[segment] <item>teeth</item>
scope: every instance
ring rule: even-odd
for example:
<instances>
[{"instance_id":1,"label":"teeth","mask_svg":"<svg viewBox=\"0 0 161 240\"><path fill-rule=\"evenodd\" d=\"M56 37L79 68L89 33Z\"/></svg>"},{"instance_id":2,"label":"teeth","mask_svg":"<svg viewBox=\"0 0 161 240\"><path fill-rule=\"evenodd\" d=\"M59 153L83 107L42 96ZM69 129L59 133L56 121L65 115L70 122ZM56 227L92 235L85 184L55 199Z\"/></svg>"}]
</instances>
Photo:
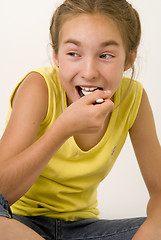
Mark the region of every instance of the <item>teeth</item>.
<instances>
[{"instance_id":1,"label":"teeth","mask_svg":"<svg viewBox=\"0 0 161 240\"><path fill-rule=\"evenodd\" d=\"M83 96L84 94L85 96L92 93L92 91L87 91L82 89Z\"/></svg>"},{"instance_id":2,"label":"teeth","mask_svg":"<svg viewBox=\"0 0 161 240\"><path fill-rule=\"evenodd\" d=\"M89 92L91 92L97 89L98 88L91 88L85 87L81 87L82 90Z\"/></svg>"},{"instance_id":3,"label":"teeth","mask_svg":"<svg viewBox=\"0 0 161 240\"><path fill-rule=\"evenodd\" d=\"M85 94L85 96L91 93L95 90L98 89L93 87L94 88L82 87L81 86L81 90L83 94L84 96Z\"/></svg>"},{"instance_id":4,"label":"teeth","mask_svg":"<svg viewBox=\"0 0 161 240\"><path fill-rule=\"evenodd\" d=\"M96 87L90 87L92 88L86 87L79 87L80 90L79 93L81 97L84 95L86 96L87 95L98 89L102 90L102 88Z\"/></svg>"}]
</instances>

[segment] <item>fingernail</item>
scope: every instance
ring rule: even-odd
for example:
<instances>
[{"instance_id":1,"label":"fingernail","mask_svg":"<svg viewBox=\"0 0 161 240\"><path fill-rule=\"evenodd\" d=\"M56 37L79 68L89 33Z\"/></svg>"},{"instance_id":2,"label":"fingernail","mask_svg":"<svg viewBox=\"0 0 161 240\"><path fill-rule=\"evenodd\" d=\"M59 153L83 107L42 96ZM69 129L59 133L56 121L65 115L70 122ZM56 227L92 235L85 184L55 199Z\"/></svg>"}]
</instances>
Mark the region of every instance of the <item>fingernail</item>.
<instances>
[{"instance_id":1,"label":"fingernail","mask_svg":"<svg viewBox=\"0 0 161 240\"><path fill-rule=\"evenodd\" d=\"M111 91L109 90L103 91L107 94L111 94Z\"/></svg>"}]
</instances>

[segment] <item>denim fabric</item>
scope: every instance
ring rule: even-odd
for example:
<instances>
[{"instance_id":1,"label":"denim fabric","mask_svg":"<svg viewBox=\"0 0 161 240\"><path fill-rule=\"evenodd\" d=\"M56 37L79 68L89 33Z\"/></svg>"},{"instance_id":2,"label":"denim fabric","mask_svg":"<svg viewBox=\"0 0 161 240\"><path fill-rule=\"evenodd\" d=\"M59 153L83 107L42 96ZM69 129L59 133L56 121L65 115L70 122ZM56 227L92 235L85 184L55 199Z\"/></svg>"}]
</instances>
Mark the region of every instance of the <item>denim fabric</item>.
<instances>
[{"instance_id":1,"label":"denim fabric","mask_svg":"<svg viewBox=\"0 0 161 240\"><path fill-rule=\"evenodd\" d=\"M26 217L17 215L13 215L14 218L23 223L34 230L39 234L46 240L131 240L134 235L145 220L145 218L133 218L129 219L111 220L106 220L90 219L72 222L64 221L62 220L49 218L41 216L33 217Z\"/></svg>"},{"instance_id":2,"label":"denim fabric","mask_svg":"<svg viewBox=\"0 0 161 240\"><path fill-rule=\"evenodd\" d=\"M0 194L0 216L3 216L8 218L12 218L12 213L9 205L7 200L4 198L2 194Z\"/></svg>"},{"instance_id":3,"label":"denim fabric","mask_svg":"<svg viewBox=\"0 0 161 240\"><path fill-rule=\"evenodd\" d=\"M128 219L110 220L106 220L90 219L72 222L68 221L64 221L59 219L55 219L42 216L29 217L12 214L10 208L6 199L0 194L0 216L8 217L12 217L17 220L31 228L44 238L44 239L49 240L131 240L134 235L145 220L147 218L134 218Z\"/></svg>"}]
</instances>

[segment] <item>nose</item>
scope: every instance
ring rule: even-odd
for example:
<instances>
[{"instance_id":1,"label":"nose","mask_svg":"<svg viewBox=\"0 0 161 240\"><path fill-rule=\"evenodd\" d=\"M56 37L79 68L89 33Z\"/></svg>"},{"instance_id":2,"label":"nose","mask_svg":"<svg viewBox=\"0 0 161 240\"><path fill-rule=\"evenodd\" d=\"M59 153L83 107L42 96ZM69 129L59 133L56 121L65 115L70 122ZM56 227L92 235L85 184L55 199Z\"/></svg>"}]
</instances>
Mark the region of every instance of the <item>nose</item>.
<instances>
[{"instance_id":1,"label":"nose","mask_svg":"<svg viewBox=\"0 0 161 240\"><path fill-rule=\"evenodd\" d=\"M82 66L81 73L81 77L84 79L89 80L93 80L98 78L99 74L96 61L93 59L87 58L89 59L84 60L84 62Z\"/></svg>"}]
</instances>

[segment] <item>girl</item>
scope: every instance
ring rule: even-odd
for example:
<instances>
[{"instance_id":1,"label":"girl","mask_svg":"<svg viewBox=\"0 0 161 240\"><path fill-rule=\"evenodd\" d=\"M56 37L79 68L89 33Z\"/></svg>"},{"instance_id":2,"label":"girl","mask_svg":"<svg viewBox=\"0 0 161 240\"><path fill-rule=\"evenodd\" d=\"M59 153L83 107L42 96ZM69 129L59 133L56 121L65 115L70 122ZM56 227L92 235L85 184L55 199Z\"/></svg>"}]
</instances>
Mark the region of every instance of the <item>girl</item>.
<instances>
[{"instance_id":1,"label":"girl","mask_svg":"<svg viewBox=\"0 0 161 240\"><path fill-rule=\"evenodd\" d=\"M31 240L76 239L141 240L139 239L157 240L161 239L161 149L157 137L151 108L145 91L139 82L132 80L134 69L133 65L136 57L141 33L141 28L138 13L126 0L66 0L56 11L53 16L50 28L55 66L32 71L25 76L16 87L11 97L7 126L0 142L0 159L1 163L0 176L0 234L5 240L16 239ZM111 221L98 219L99 212L97 208L97 188L99 184L108 174L121 150L127 136L129 132L139 165L149 191L150 197L147 212L147 219L143 218L118 220ZM123 77L123 73L132 67L132 74L131 79ZM12 212L9 206L12 205Z\"/></svg>"}]
</instances>

